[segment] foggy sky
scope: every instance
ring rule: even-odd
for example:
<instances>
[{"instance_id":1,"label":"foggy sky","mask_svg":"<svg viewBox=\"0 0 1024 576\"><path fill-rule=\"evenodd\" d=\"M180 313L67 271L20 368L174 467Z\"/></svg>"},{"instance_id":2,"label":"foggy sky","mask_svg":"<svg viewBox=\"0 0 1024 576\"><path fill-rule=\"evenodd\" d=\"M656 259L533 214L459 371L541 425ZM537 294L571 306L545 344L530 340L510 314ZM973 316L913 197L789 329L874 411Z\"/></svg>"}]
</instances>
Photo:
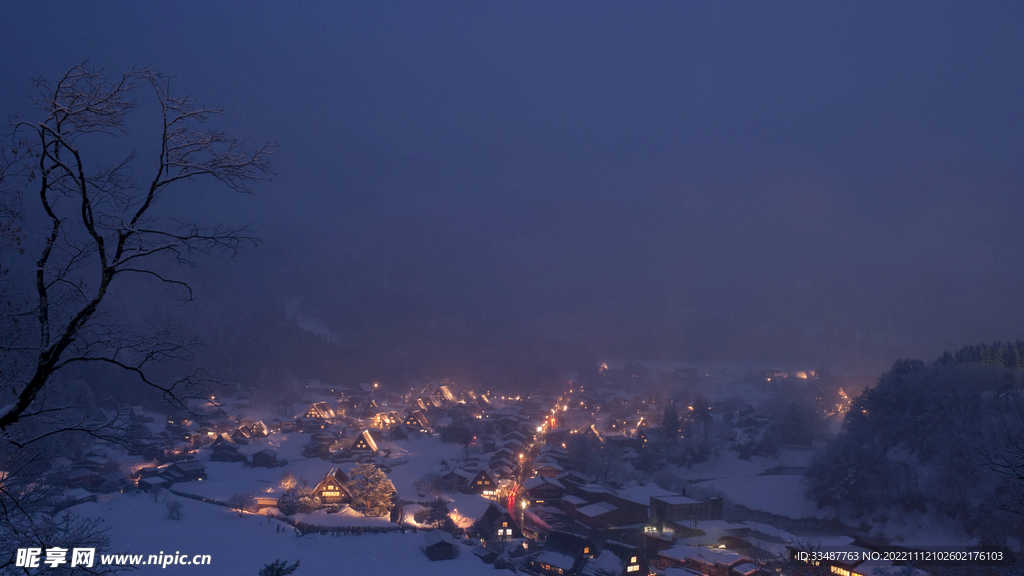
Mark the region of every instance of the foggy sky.
<instances>
[{"instance_id":1,"label":"foggy sky","mask_svg":"<svg viewBox=\"0 0 1024 576\"><path fill-rule=\"evenodd\" d=\"M177 75L177 87L228 113L216 124L257 141L279 141L275 182L260 186L257 198L239 198L214 187L201 201L185 200L177 207L207 220L250 221L267 242L232 265L211 271L199 295L233 315L241 305L263 306L338 341L369 341L362 351L386 353L409 337L500 342L507 338L577 348L598 356L703 360L752 359L833 364L876 371L902 355L929 358L966 343L1024 337L1023 197L1024 7L1014 2L745 2L375 2L294 7L289 3L21 3L5 6L0 23L0 107L6 113L26 109L31 77L55 77L82 60L120 70L145 64Z\"/></svg>"}]
</instances>

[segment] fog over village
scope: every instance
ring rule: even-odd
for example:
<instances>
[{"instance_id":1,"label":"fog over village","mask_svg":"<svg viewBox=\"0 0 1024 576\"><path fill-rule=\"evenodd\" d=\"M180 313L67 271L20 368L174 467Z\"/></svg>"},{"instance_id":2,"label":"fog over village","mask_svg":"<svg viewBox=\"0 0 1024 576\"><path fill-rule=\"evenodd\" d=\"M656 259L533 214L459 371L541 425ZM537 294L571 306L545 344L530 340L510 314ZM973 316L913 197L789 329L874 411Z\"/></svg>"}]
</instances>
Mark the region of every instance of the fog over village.
<instances>
[{"instance_id":1,"label":"fog over village","mask_svg":"<svg viewBox=\"0 0 1024 576\"><path fill-rule=\"evenodd\" d=\"M1024 574L1024 185L1024 7L1011 3L358 2L165 5L55 2L10 5L0 20L0 358L0 574L307 574L633 576L928 576Z\"/></svg>"}]
</instances>

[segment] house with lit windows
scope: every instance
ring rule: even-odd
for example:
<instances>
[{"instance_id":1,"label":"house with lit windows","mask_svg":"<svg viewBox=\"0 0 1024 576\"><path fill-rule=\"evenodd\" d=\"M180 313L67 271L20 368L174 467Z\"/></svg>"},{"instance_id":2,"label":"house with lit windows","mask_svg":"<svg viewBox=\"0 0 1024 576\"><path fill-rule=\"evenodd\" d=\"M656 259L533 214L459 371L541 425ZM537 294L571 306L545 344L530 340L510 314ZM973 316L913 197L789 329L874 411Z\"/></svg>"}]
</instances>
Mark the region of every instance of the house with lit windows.
<instances>
[{"instance_id":1,"label":"house with lit windows","mask_svg":"<svg viewBox=\"0 0 1024 576\"><path fill-rule=\"evenodd\" d=\"M587 561L579 573L584 576L648 576L649 570L646 561L639 547L615 541L609 540L604 543L604 548L599 555Z\"/></svg>"},{"instance_id":2,"label":"house with lit windows","mask_svg":"<svg viewBox=\"0 0 1024 576\"><path fill-rule=\"evenodd\" d=\"M581 569L588 560L593 557L594 545L590 539L580 535L558 530L552 530L548 534L544 543L538 551L530 555L527 563L531 571L545 575L558 576L573 576L579 574Z\"/></svg>"},{"instance_id":3,"label":"house with lit windows","mask_svg":"<svg viewBox=\"0 0 1024 576\"><path fill-rule=\"evenodd\" d=\"M497 479L489 468L485 468L475 474L463 491L467 493L472 493L481 494L485 496L493 496L499 487Z\"/></svg>"},{"instance_id":4,"label":"house with lit windows","mask_svg":"<svg viewBox=\"0 0 1024 576\"><path fill-rule=\"evenodd\" d=\"M373 455L377 453L378 449L377 444L369 430L364 429L355 438L349 450L352 454L366 454Z\"/></svg>"},{"instance_id":5,"label":"house with lit windows","mask_svg":"<svg viewBox=\"0 0 1024 576\"><path fill-rule=\"evenodd\" d=\"M488 508L474 526L482 539L489 540L506 540L514 538L523 538L524 536L520 528L509 513L507 509L496 502L491 502Z\"/></svg>"},{"instance_id":6,"label":"house with lit windows","mask_svg":"<svg viewBox=\"0 0 1024 576\"><path fill-rule=\"evenodd\" d=\"M403 419L403 424L414 430L429 431L430 427L428 419L422 410L414 410Z\"/></svg>"},{"instance_id":7,"label":"house with lit windows","mask_svg":"<svg viewBox=\"0 0 1024 576\"><path fill-rule=\"evenodd\" d=\"M560 500L565 495L565 486L553 477L539 475L524 481L523 486L529 498L533 503L540 504L547 502Z\"/></svg>"},{"instance_id":8,"label":"house with lit windows","mask_svg":"<svg viewBox=\"0 0 1024 576\"><path fill-rule=\"evenodd\" d=\"M337 416L334 411L327 402L317 402L310 405L305 412L302 417L308 419L312 419L331 420Z\"/></svg>"},{"instance_id":9,"label":"house with lit windows","mask_svg":"<svg viewBox=\"0 0 1024 576\"><path fill-rule=\"evenodd\" d=\"M339 468L335 467L330 469L324 478L313 490L315 496L320 498L322 504L326 505L335 504L347 503L351 501L351 493L349 489L349 480L346 474Z\"/></svg>"}]
</instances>

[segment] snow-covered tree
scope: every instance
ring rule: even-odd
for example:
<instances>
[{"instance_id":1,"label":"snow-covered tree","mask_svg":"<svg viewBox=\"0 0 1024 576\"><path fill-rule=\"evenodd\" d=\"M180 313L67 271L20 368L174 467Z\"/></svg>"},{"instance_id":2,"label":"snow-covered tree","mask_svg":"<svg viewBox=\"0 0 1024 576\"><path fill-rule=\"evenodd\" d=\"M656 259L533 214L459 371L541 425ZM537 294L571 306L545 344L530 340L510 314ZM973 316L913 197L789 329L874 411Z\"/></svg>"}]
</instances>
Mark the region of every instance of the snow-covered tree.
<instances>
[{"instance_id":1,"label":"snow-covered tree","mask_svg":"<svg viewBox=\"0 0 1024 576\"><path fill-rule=\"evenodd\" d=\"M298 486L298 481L291 471L286 470L281 477L279 481L279 486L286 492L294 489Z\"/></svg>"},{"instance_id":2,"label":"snow-covered tree","mask_svg":"<svg viewBox=\"0 0 1024 576\"><path fill-rule=\"evenodd\" d=\"M396 491L392 483L385 473L373 464L365 463L358 465L351 473L352 498L351 507L367 516L380 517L390 512Z\"/></svg>"}]
</instances>

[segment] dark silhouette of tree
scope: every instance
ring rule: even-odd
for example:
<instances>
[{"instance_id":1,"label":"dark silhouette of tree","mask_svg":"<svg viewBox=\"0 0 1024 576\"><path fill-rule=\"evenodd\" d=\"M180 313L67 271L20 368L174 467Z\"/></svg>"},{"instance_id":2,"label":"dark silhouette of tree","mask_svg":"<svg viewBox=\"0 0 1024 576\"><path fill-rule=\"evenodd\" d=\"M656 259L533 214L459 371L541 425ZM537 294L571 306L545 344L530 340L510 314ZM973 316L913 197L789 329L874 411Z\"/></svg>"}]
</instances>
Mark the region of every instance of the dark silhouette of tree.
<instances>
[{"instance_id":1,"label":"dark silhouette of tree","mask_svg":"<svg viewBox=\"0 0 1024 576\"><path fill-rule=\"evenodd\" d=\"M271 563L266 565L259 571L258 576L287 576L294 573L300 565L300 561L297 560L295 563L289 566L286 561L278 559Z\"/></svg>"},{"instance_id":2,"label":"dark silhouette of tree","mask_svg":"<svg viewBox=\"0 0 1024 576\"><path fill-rule=\"evenodd\" d=\"M243 142L206 125L221 110L198 107L191 98L173 95L170 77L146 68L115 77L79 64L55 82L37 80L36 114L13 124L11 152L0 167L3 197L9 199L29 190L49 222L39 239L32 300L24 315L33 321L3 345L5 356L20 360L3 382L14 400L0 408L0 429L9 443L22 447L40 436L22 434L13 426L26 419L47 420L51 425L44 433L72 429L100 434L112 427L62 421L53 406L46 406L48 386L56 373L69 366L106 365L127 371L184 409L183 399L206 393L207 376L201 369L165 384L151 379L146 370L159 360L188 357L190 342L175 342L164 327L146 330L113 321L109 294L130 277L147 278L176 290L185 301L193 298L189 284L166 273L164 263L193 265L197 255L215 253L229 256L258 240L244 227L181 221L163 216L159 209L184 181L215 180L238 193L251 193L251 184L268 177L271 144L249 149ZM136 105L136 94L142 90L152 94L161 111L152 172L145 176L134 170L135 152L110 163L103 139L126 135L126 121Z\"/></svg>"},{"instance_id":3,"label":"dark silhouette of tree","mask_svg":"<svg viewBox=\"0 0 1024 576\"><path fill-rule=\"evenodd\" d=\"M679 436L680 424L678 412L674 402L670 399L664 410L661 427L664 439L670 444L675 444Z\"/></svg>"},{"instance_id":4,"label":"dark silhouette of tree","mask_svg":"<svg viewBox=\"0 0 1024 576\"><path fill-rule=\"evenodd\" d=\"M162 285L187 302L193 295L189 284L172 274L177 265L194 266L203 255L230 256L258 240L243 226L172 219L166 208L186 182L214 181L238 193L251 194L251 185L268 177L272 145L252 147L207 124L221 110L197 106L192 98L173 93L170 77L146 68L115 76L80 64L55 81L36 80L35 110L13 121L0 148L0 245L16 264L32 271L28 285L16 287L0 269L3 299L0 305L0 465L5 475L0 495L0 573L14 557L9 547L85 546L103 544L102 528L67 514L61 522L48 517L59 497L39 480L47 473L46 463L89 436L133 447L145 436L123 408L112 404L100 411L95 386L72 386L58 377L68 368L111 367L128 373L183 411L187 398L206 396L206 385L214 380L201 368L169 382L152 376L152 366L165 360L190 358L191 341L175 339L167 326L138 327L120 319L116 292L145 286L127 281L132 278ZM116 158L111 139L128 137L126 126L140 96L151 98L159 111L150 142L153 158L137 167L135 151ZM20 216L28 201L43 215L44 225L35 231Z\"/></svg>"}]
</instances>

